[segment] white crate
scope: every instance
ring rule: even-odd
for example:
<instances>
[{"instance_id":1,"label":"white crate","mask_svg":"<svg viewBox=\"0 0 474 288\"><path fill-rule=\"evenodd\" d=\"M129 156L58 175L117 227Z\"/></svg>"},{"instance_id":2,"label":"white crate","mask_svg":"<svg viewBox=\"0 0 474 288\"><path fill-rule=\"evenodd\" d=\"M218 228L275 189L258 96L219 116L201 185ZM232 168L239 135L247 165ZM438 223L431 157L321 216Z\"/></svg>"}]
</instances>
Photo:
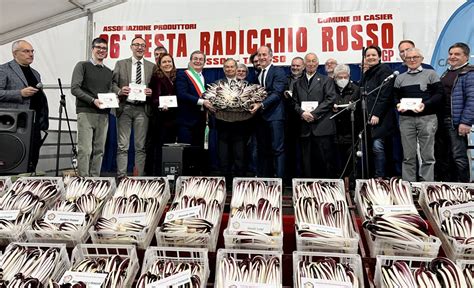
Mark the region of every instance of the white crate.
<instances>
[{"instance_id":1,"label":"white crate","mask_svg":"<svg viewBox=\"0 0 474 288\"><path fill-rule=\"evenodd\" d=\"M26 236L29 242L54 243L64 243L71 248L76 246L77 244L86 243L89 237L89 229L97 219L105 203L112 195L116 189L115 178L111 177L83 177L87 179L99 181L109 181L109 188L103 201L100 202L95 214L94 215L90 215L92 218L88 225L84 226L80 226L78 231L40 231L32 229L31 225L27 228L25 232ZM67 200L66 193L67 185L64 190L61 194L61 198L57 201L62 201Z\"/></svg>"},{"instance_id":2,"label":"white crate","mask_svg":"<svg viewBox=\"0 0 474 288\"><path fill-rule=\"evenodd\" d=\"M116 255L118 255L123 258L129 258L130 260L127 271L127 276L124 282L124 288L128 287L132 287L133 282L139 269L139 264L137 255L135 247L132 245L123 245L101 244L79 244L73 249L71 259L71 268L77 262L87 258L110 257Z\"/></svg>"},{"instance_id":3,"label":"white crate","mask_svg":"<svg viewBox=\"0 0 474 288\"><path fill-rule=\"evenodd\" d=\"M293 279L294 287L301 288L304 287L298 287L297 279L301 276L298 273L298 264L300 261L311 262L316 262L323 259L330 258L334 259L338 263L347 264L353 269L354 273L357 278L359 283L359 287L364 287L363 267L360 255L353 254L331 253L309 252L293 251Z\"/></svg>"},{"instance_id":4,"label":"white crate","mask_svg":"<svg viewBox=\"0 0 474 288\"><path fill-rule=\"evenodd\" d=\"M96 231L93 226L89 229L89 233L91 236L92 242L96 244L104 244L108 243L117 244L135 244L140 249L145 249L149 246L151 242L156 229L162 216L164 210L169 200L170 196L170 190L169 183L167 178L161 177L130 177L134 179L147 180L151 181L160 178L165 179L165 186L160 204L159 209L155 216L154 221L147 227L139 232L126 232L116 231L112 232L106 231Z\"/></svg>"},{"instance_id":5,"label":"white crate","mask_svg":"<svg viewBox=\"0 0 474 288\"><path fill-rule=\"evenodd\" d=\"M40 218L61 196L64 192L64 187L63 182L61 177L20 177L14 182L27 182L39 180L50 181L55 184L56 188L59 192L56 198L53 198L44 205L36 216L31 219L26 223L22 225L14 225L14 229L6 229L0 230L0 245L5 246L12 242L22 242L26 241L26 237L25 232L30 226L33 221ZM14 188L14 183L10 187L9 191Z\"/></svg>"},{"instance_id":6,"label":"white crate","mask_svg":"<svg viewBox=\"0 0 474 288\"><path fill-rule=\"evenodd\" d=\"M467 187L474 189L474 184L462 183L433 182L424 182L422 185L422 190L419 199L419 204L422 208L437 237L441 240L442 246L445 253L447 257L454 261L458 259L467 259L474 260L474 244L462 244L456 241L450 237L441 230L441 223L439 217L433 214L431 210L428 206L427 199L426 190L428 186L433 185L449 184L450 186Z\"/></svg>"},{"instance_id":7,"label":"white crate","mask_svg":"<svg viewBox=\"0 0 474 288\"><path fill-rule=\"evenodd\" d=\"M373 239L371 234L367 229L363 228L367 244L369 248L371 257L375 257L378 255L405 256L422 257L437 257L441 243L440 239L432 235L424 242L420 242L397 240L382 239L378 238ZM355 202L359 215L362 217L362 221L365 221L363 214L366 215L361 206L360 190L363 183L368 181L366 180L356 179Z\"/></svg>"},{"instance_id":8,"label":"white crate","mask_svg":"<svg viewBox=\"0 0 474 288\"><path fill-rule=\"evenodd\" d=\"M347 238L338 237L328 238L324 238L304 237L300 236L296 227L296 217L295 220L295 230L297 249L299 251L315 251L339 253L345 253L356 254L358 250L358 246L360 238L359 234L356 232L349 213L347 214L348 220L351 225L351 237ZM344 181L340 179L320 179L298 178L293 178L293 204L295 205L297 199L295 187L300 184L310 184L316 182L329 183L339 188L341 198L345 200L345 192Z\"/></svg>"},{"instance_id":9,"label":"white crate","mask_svg":"<svg viewBox=\"0 0 474 288\"><path fill-rule=\"evenodd\" d=\"M150 247L146 249L141 271L141 275L145 274L151 265L157 261L164 260L172 262L176 265L180 263L198 263L203 267L204 271L204 276L201 280L201 284L200 287L202 288L206 287L210 272L209 265L208 257L208 253L207 249L198 249L200 248L192 249L172 247Z\"/></svg>"},{"instance_id":10,"label":"white crate","mask_svg":"<svg viewBox=\"0 0 474 288\"><path fill-rule=\"evenodd\" d=\"M378 255L376 260L376 264L374 280L375 286L379 288L384 288L387 286L383 284L382 275L382 266L392 265L396 261L401 261L406 262L411 269L415 269L423 266L428 267L430 263L435 257L410 257L390 256L386 256Z\"/></svg>"},{"instance_id":11,"label":"white crate","mask_svg":"<svg viewBox=\"0 0 474 288\"><path fill-rule=\"evenodd\" d=\"M211 230L211 232L206 234L192 233L178 233L162 232L160 227L158 227L155 232L158 246L173 247L182 247L207 248L211 252L215 252L217 244L225 201L225 194L224 198L220 204L219 202L221 208L219 214L218 221ZM184 181L193 178L202 178L213 179L224 182L224 192L225 190L225 177L204 177L184 176L180 176L176 181L176 193L173 202L177 201L179 198L181 189Z\"/></svg>"},{"instance_id":12,"label":"white crate","mask_svg":"<svg viewBox=\"0 0 474 288\"><path fill-rule=\"evenodd\" d=\"M71 264L69 260L65 244L57 244L49 243L51 244L41 243L24 243L12 242L6 247L5 252L10 249L15 245L29 248L30 249L40 249L44 251L50 248L57 248L59 251L59 260L58 265L56 265L54 269L49 278L57 282L61 277L65 271L69 268ZM42 283L43 285L47 285L47 281ZM1 256L0 257L0 263L2 263ZM10 279L3 279L6 280L12 280ZM23 276L29 276L28 274Z\"/></svg>"},{"instance_id":13,"label":"white crate","mask_svg":"<svg viewBox=\"0 0 474 288\"><path fill-rule=\"evenodd\" d=\"M237 232L231 232L230 229L231 221L234 211L240 207L230 207L231 213L230 213L227 227L223 232L225 247L228 249L244 249L267 250L283 250L283 220L282 213L283 215L282 204L282 178L259 178L251 177L245 178L235 177L233 180L233 198L235 195L236 187L239 183L243 182L258 181L263 182L267 185L276 185L280 187L279 194L280 192L279 211L281 227L279 235L254 235L250 236L234 234Z\"/></svg>"},{"instance_id":14,"label":"white crate","mask_svg":"<svg viewBox=\"0 0 474 288\"><path fill-rule=\"evenodd\" d=\"M179 247L202 248L207 248L211 252L215 252L221 224L222 219L223 209L221 209L220 216L217 224L212 228L210 233L203 234L195 233L176 233L164 232L160 231L160 227L157 228L155 233L157 242L159 246L172 247Z\"/></svg>"},{"instance_id":15,"label":"white crate","mask_svg":"<svg viewBox=\"0 0 474 288\"><path fill-rule=\"evenodd\" d=\"M279 260L279 265L278 270L279 268L280 281L282 278L282 268L283 264L282 259L282 251L273 251L251 250L227 249L219 249L217 253L216 260L215 279L214 284L216 288L224 288L223 286L219 286L217 282L218 278L218 273L221 269L220 264L221 266L221 260L225 258L232 257L234 258L236 263L239 264L243 261L250 259L256 256L262 256L266 261L272 257L277 257ZM281 288L283 284L279 283L281 284L273 286L276 288Z\"/></svg>"}]
</instances>

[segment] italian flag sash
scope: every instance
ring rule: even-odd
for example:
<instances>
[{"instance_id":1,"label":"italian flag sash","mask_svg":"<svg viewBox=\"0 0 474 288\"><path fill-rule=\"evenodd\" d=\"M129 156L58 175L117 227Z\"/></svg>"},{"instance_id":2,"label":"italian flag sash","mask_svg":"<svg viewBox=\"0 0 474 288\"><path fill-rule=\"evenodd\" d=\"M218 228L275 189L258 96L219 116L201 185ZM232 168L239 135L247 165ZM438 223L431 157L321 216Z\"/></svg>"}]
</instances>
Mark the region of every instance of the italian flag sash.
<instances>
[{"instance_id":1,"label":"italian flag sash","mask_svg":"<svg viewBox=\"0 0 474 288\"><path fill-rule=\"evenodd\" d=\"M202 97L202 95L205 91L205 87L203 81L202 83L201 78L199 75L194 69L190 68L184 72L186 73L186 74L190 80L193 84L195 88L198 93L199 97Z\"/></svg>"}]
</instances>

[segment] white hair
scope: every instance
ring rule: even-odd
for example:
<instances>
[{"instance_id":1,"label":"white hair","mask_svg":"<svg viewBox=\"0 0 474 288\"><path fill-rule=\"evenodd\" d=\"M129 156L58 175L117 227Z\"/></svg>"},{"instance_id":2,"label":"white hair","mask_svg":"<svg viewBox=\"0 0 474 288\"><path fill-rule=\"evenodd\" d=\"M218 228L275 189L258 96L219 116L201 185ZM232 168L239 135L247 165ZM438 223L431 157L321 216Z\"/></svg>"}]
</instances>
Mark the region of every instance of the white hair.
<instances>
[{"instance_id":1,"label":"white hair","mask_svg":"<svg viewBox=\"0 0 474 288\"><path fill-rule=\"evenodd\" d=\"M348 65L344 64L338 64L334 69L334 76L336 76L340 73L348 73L350 76L350 69Z\"/></svg>"},{"instance_id":2,"label":"white hair","mask_svg":"<svg viewBox=\"0 0 474 288\"><path fill-rule=\"evenodd\" d=\"M405 51L405 56L408 52L413 51L417 53L417 54L423 58L424 58L422 51L418 48L414 47L412 48L410 48Z\"/></svg>"},{"instance_id":3,"label":"white hair","mask_svg":"<svg viewBox=\"0 0 474 288\"><path fill-rule=\"evenodd\" d=\"M12 44L12 52L14 52L18 50L20 45L23 43L28 43L27 41L23 40L16 40L18 41L14 41Z\"/></svg>"}]
</instances>

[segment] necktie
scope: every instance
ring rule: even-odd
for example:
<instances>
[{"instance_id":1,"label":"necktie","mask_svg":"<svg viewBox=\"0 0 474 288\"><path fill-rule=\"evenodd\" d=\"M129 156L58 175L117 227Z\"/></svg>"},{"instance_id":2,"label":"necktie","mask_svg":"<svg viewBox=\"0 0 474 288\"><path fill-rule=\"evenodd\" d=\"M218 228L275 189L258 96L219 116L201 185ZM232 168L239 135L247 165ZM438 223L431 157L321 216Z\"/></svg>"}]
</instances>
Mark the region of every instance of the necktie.
<instances>
[{"instance_id":1,"label":"necktie","mask_svg":"<svg viewBox=\"0 0 474 288\"><path fill-rule=\"evenodd\" d=\"M141 76L142 76L141 73L142 73L141 70L141 62L139 61L137 62L136 73L136 84L141 84L142 81Z\"/></svg>"},{"instance_id":2,"label":"necktie","mask_svg":"<svg viewBox=\"0 0 474 288\"><path fill-rule=\"evenodd\" d=\"M265 82L264 84L265 80L265 73L266 69L263 69L262 71L261 84L264 88L265 86Z\"/></svg>"}]
</instances>

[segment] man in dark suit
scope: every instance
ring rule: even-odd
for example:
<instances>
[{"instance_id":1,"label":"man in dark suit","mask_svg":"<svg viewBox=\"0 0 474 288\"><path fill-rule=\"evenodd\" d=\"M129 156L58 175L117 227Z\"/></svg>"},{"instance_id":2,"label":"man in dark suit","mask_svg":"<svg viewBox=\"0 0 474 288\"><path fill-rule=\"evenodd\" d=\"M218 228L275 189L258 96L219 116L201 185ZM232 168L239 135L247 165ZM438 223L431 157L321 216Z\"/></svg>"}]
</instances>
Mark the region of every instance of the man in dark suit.
<instances>
[{"instance_id":1,"label":"man in dark suit","mask_svg":"<svg viewBox=\"0 0 474 288\"><path fill-rule=\"evenodd\" d=\"M240 177L244 176L245 168L245 145L248 139L248 129L249 121L240 121L232 122L216 119L216 127L218 140L217 143L219 164L222 175L226 177L226 183L232 184L232 176ZM224 83L228 83L231 89L237 84L237 81L246 81L244 80L237 80L236 75L237 67L237 63L234 59L230 58L224 62L224 71L225 77L217 81L216 84Z\"/></svg>"},{"instance_id":2,"label":"man in dark suit","mask_svg":"<svg viewBox=\"0 0 474 288\"><path fill-rule=\"evenodd\" d=\"M294 106L295 111L301 117L300 126L300 136L303 159L303 176L314 178L333 178L335 175L334 160L335 162L334 148L335 144L334 139L336 132L336 126L334 120L329 119L332 114L332 108L337 97L335 90L334 83L331 78L317 73L317 68L319 64L318 57L313 53L308 53L305 57L305 63L306 71L302 78L296 82L293 90Z\"/></svg>"},{"instance_id":3,"label":"man in dark suit","mask_svg":"<svg viewBox=\"0 0 474 288\"><path fill-rule=\"evenodd\" d=\"M178 134L178 142L185 143L204 148L204 136L206 124L206 113L205 108L212 112L216 111L208 99L207 101L201 97L205 90L206 81L202 73L206 58L203 52L199 51L195 51L191 54L189 64L187 70L178 73L176 83L178 106L177 114Z\"/></svg>"},{"instance_id":4,"label":"man in dark suit","mask_svg":"<svg viewBox=\"0 0 474 288\"><path fill-rule=\"evenodd\" d=\"M260 85L264 86L267 92L267 98L261 103L254 104L251 111L253 113L260 112L259 119L257 126L257 144L258 158L257 173L259 177L277 177L284 178L284 172L285 159L284 150L284 122L285 118L283 98L283 94L287 80L284 72L282 68L272 65L272 61L273 53L271 48L266 46L261 46L258 50L258 55L261 71L257 77Z\"/></svg>"},{"instance_id":5,"label":"man in dark suit","mask_svg":"<svg viewBox=\"0 0 474 288\"><path fill-rule=\"evenodd\" d=\"M149 121L149 117L151 113L150 100L148 100L152 93L151 89L145 87L147 87L153 73L154 63L148 61L143 58L146 47L146 43L144 39L140 37L135 37L132 41L130 47L132 51L132 57L118 61L115 66L113 73L112 91L118 95L120 100L119 108L116 110L118 133L117 168L117 173L118 177L125 177L127 174L128 153L130 141L130 136L133 126L134 135L135 157L135 166L139 176L143 176L145 163L146 153L145 144ZM130 100L128 96L131 92L130 83L134 83L143 86L147 101Z\"/></svg>"},{"instance_id":6,"label":"man in dark suit","mask_svg":"<svg viewBox=\"0 0 474 288\"><path fill-rule=\"evenodd\" d=\"M34 50L31 44L24 40L18 40L13 43L12 48L12 52L14 59L0 66L0 107L29 110L30 109L35 111L35 123L32 136L28 172L34 172L38 163L40 148L46 137L41 137L41 131L46 132L49 126L49 115L48 104L46 96L41 88L41 78L39 73L30 66L34 59Z\"/></svg>"}]
</instances>

